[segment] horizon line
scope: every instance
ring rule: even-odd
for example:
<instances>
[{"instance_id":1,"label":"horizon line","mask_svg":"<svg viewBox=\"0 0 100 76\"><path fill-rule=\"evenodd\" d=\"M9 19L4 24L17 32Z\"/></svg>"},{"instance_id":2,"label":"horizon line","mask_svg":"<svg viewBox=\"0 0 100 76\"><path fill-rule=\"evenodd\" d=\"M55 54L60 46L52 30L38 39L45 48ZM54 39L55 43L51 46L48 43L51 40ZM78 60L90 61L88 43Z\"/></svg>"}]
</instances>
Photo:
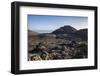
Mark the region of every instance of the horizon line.
<instances>
[{"instance_id":1,"label":"horizon line","mask_svg":"<svg viewBox=\"0 0 100 76\"><path fill-rule=\"evenodd\" d=\"M66 26L65 25L60 27L54 30L53 30L52 31L51 30L33 30L28 28L28 30L33 31L33 32L37 32L37 33L43 33L43 31L51 31L51 32L47 32L47 33L50 33L60 28ZM71 26L72 28L75 28L78 31L78 30L82 30L82 29L89 29L86 27L86 28L80 28L80 29L78 29L70 25L67 25L67 26ZM42 32L39 32L39 31L42 31ZM44 32L45 34L46 32Z\"/></svg>"}]
</instances>

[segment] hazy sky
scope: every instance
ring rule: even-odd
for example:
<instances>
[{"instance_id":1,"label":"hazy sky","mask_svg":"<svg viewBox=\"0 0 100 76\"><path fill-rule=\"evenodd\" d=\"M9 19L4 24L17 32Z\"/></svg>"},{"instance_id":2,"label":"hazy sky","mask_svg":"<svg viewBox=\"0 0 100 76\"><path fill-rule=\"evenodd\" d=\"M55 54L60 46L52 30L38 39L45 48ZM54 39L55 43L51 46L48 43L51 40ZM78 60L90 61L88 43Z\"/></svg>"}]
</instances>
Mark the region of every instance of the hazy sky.
<instances>
[{"instance_id":1,"label":"hazy sky","mask_svg":"<svg viewBox=\"0 0 100 76\"><path fill-rule=\"evenodd\" d=\"M88 26L88 17L73 16L53 16L47 15L49 16L45 15L28 15L28 27L29 29L34 31L37 32L41 33L45 33L48 32L46 33L52 32L52 31L57 29L65 25L69 25L77 29L87 28Z\"/></svg>"}]
</instances>

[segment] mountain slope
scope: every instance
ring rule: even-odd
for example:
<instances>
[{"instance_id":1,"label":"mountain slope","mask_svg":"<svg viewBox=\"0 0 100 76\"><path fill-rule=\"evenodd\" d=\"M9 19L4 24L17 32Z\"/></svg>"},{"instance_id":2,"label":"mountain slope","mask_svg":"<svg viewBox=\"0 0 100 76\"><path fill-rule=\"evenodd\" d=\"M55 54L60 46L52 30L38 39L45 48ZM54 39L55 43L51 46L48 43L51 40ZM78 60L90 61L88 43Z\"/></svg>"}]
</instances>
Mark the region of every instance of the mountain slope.
<instances>
[{"instance_id":1,"label":"mountain slope","mask_svg":"<svg viewBox=\"0 0 100 76\"><path fill-rule=\"evenodd\" d=\"M54 34L64 34L73 33L77 31L76 29L68 25L66 25L52 32Z\"/></svg>"},{"instance_id":2,"label":"mountain slope","mask_svg":"<svg viewBox=\"0 0 100 76\"><path fill-rule=\"evenodd\" d=\"M34 35L38 35L39 33L29 30L28 31L28 35L30 36Z\"/></svg>"},{"instance_id":3,"label":"mountain slope","mask_svg":"<svg viewBox=\"0 0 100 76\"><path fill-rule=\"evenodd\" d=\"M54 30L56 31L51 32L54 34L56 34L57 39L58 38L70 40L72 41L73 40L78 41L83 40L87 41L88 29L82 29L78 30L72 27L73 26L65 25L67 26L59 27L61 28Z\"/></svg>"},{"instance_id":4,"label":"mountain slope","mask_svg":"<svg viewBox=\"0 0 100 76\"><path fill-rule=\"evenodd\" d=\"M83 40L87 40L88 38L88 29L81 29L75 32L75 34L76 36L81 38Z\"/></svg>"}]
</instances>

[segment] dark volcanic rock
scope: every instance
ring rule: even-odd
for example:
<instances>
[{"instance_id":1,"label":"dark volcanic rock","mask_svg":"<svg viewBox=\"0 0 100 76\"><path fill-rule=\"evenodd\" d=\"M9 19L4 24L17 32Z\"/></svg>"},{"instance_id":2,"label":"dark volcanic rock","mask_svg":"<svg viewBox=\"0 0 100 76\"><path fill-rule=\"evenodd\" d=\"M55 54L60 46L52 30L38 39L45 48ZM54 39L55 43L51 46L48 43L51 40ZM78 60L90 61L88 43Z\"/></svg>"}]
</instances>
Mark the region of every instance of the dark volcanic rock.
<instances>
[{"instance_id":1,"label":"dark volcanic rock","mask_svg":"<svg viewBox=\"0 0 100 76\"><path fill-rule=\"evenodd\" d=\"M65 26L63 27L62 27L56 30L51 33L39 33L32 31L28 30L28 60L34 61L35 60L50 60L65 59L73 59L88 58L88 46L87 39L88 29L83 29L77 30L74 28L70 26Z\"/></svg>"},{"instance_id":2,"label":"dark volcanic rock","mask_svg":"<svg viewBox=\"0 0 100 76\"><path fill-rule=\"evenodd\" d=\"M66 25L52 32L54 34L64 34L73 33L77 31L76 29L68 25Z\"/></svg>"}]
</instances>

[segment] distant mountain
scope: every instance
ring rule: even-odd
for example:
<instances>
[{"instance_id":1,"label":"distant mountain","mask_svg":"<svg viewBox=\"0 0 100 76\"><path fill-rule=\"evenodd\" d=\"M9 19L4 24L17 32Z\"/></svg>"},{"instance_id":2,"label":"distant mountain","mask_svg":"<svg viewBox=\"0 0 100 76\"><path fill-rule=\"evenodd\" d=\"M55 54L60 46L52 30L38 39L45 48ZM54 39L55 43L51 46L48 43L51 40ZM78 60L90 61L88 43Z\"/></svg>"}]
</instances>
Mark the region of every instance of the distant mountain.
<instances>
[{"instance_id":1,"label":"distant mountain","mask_svg":"<svg viewBox=\"0 0 100 76\"><path fill-rule=\"evenodd\" d=\"M81 29L75 32L75 34L76 36L82 38L82 40L87 40L88 38L88 29Z\"/></svg>"},{"instance_id":2,"label":"distant mountain","mask_svg":"<svg viewBox=\"0 0 100 76\"><path fill-rule=\"evenodd\" d=\"M72 40L78 41L83 40L87 41L87 37L88 31L87 29L82 29L78 30L69 25L67 25L62 27L61 27L58 29L52 32L52 34L56 34L56 37L59 38L63 39Z\"/></svg>"},{"instance_id":3,"label":"distant mountain","mask_svg":"<svg viewBox=\"0 0 100 76\"><path fill-rule=\"evenodd\" d=\"M77 30L76 33L76 34L81 35L86 35L88 30L89 29L79 29L81 30Z\"/></svg>"},{"instance_id":4,"label":"distant mountain","mask_svg":"<svg viewBox=\"0 0 100 76\"><path fill-rule=\"evenodd\" d=\"M29 30L28 29L28 34L29 36L34 35L38 35L39 33Z\"/></svg>"},{"instance_id":5,"label":"distant mountain","mask_svg":"<svg viewBox=\"0 0 100 76\"><path fill-rule=\"evenodd\" d=\"M76 29L69 25L66 25L52 32L54 34L66 34L73 33L77 31Z\"/></svg>"},{"instance_id":6,"label":"distant mountain","mask_svg":"<svg viewBox=\"0 0 100 76\"><path fill-rule=\"evenodd\" d=\"M34 38L52 38L50 39L55 38L60 39L64 39L72 41L87 41L88 37L88 29L82 29L78 30L72 27L73 26L66 25L57 29L51 33L40 33L42 34L29 30L28 31L28 35L29 37L33 37L34 35Z\"/></svg>"},{"instance_id":7,"label":"distant mountain","mask_svg":"<svg viewBox=\"0 0 100 76\"><path fill-rule=\"evenodd\" d=\"M37 38L41 38L39 39L44 38L56 38L56 35L51 33L39 33L29 30L28 29L28 34L29 38L34 38L32 39Z\"/></svg>"}]
</instances>

